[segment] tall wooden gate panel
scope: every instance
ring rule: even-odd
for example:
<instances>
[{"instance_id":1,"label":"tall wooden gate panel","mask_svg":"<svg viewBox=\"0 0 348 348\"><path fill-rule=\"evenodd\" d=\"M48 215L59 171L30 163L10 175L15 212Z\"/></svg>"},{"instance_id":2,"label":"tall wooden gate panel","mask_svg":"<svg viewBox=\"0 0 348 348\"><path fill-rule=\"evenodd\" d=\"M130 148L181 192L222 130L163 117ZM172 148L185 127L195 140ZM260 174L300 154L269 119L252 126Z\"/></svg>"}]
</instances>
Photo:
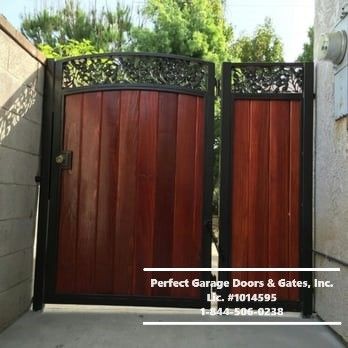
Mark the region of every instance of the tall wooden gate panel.
<instances>
[{"instance_id":1,"label":"tall wooden gate panel","mask_svg":"<svg viewBox=\"0 0 348 348\"><path fill-rule=\"evenodd\" d=\"M143 267L200 267L202 260L202 207L204 133L204 101L202 97L163 92L143 91L108 91L67 95L65 105L64 148L72 151L74 156L72 169L62 171L61 199L58 236L57 293L98 293L149 296L153 294L150 284L150 274L143 271ZM184 295L190 297L199 297L199 293L191 290Z\"/></svg>"},{"instance_id":2,"label":"tall wooden gate panel","mask_svg":"<svg viewBox=\"0 0 348 348\"><path fill-rule=\"evenodd\" d=\"M311 146L312 116L309 107L312 98L310 65L296 64L233 64L225 63L223 73L223 111L222 130L220 243L220 267L247 268L262 268L266 267L285 268L311 267L311 223ZM267 288L267 282L270 278L277 284L278 280L306 280L311 283L311 273L285 272L244 272L222 272L222 279L238 279L242 281L264 281L265 287L261 288L241 287L227 289L231 293L271 293L277 296L277 305L289 309L300 309L306 303L308 313L311 309L310 289L291 288L283 287ZM247 306L258 307L264 305L270 307L269 303L231 303L224 306Z\"/></svg>"},{"instance_id":3,"label":"tall wooden gate panel","mask_svg":"<svg viewBox=\"0 0 348 348\"><path fill-rule=\"evenodd\" d=\"M50 199L48 217L42 214L40 220L41 228L47 236L47 243L41 235L44 253L37 256L44 258L47 266L44 271L37 268L35 306L39 309L43 302L152 305L201 307L205 305L207 289L190 288L150 288L150 278L165 279L173 277L177 280L195 277L209 279L209 273L144 272L143 267L210 267L213 131L214 65L202 61L174 56L134 54L107 54L68 59L54 63L47 83L52 84L46 114L53 113L53 118L48 117L53 137L44 141L51 147L45 155L52 158L43 160L49 177L49 192L42 191L42 201ZM44 279L44 293L40 287L40 273ZM41 209L47 209L42 202Z\"/></svg>"}]
</instances>

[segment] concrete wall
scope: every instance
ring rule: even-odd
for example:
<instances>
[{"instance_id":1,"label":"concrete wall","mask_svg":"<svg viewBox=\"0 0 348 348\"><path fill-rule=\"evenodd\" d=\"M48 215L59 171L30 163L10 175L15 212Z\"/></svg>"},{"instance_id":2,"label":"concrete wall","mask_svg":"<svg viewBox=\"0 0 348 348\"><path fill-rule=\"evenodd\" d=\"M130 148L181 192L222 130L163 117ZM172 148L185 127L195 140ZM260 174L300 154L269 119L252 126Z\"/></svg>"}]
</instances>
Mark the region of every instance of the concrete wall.
<instances>
[{"instance_id":1,"label":"concrete wall","mask_svg":"<svg viewBox=\"0 0 348 348\"><path fill-rule=\"evenodd\" d=\"M32 294L33 252L37 195L37 186L34 179L39 169L39 155L42 109L44 70L44 57L18 32L8 23L4 17L0 16L0 330L7 326L30 306Z\"/></svg>"},{"instance_id":2,"label":"concrete wall","mask_svg":"<svg viewBox=\"0 0 348 348\"><path fill-rule=\"evenodd\" d=\"M316 70L316 113L315 196L315 250L347 263L348 259L348 131L348 117L335 122L334 115L334 80L333 65L329 62L317 61L315 56ZM334 289L316 289L315 308L318 314L326 321L342 321L344 325L333 328L348 341L348 268L339 262L332 261L321 255L315 254L316 267L341 267L341 273L317 273L316 278L332 280L335 284ZM316 0L316 11L314 32L315 36L315 52L317 51L318 39L321 33L330 31L338 20L340 15L340 8L346 0Z\"/></svg>"}]
</instances>

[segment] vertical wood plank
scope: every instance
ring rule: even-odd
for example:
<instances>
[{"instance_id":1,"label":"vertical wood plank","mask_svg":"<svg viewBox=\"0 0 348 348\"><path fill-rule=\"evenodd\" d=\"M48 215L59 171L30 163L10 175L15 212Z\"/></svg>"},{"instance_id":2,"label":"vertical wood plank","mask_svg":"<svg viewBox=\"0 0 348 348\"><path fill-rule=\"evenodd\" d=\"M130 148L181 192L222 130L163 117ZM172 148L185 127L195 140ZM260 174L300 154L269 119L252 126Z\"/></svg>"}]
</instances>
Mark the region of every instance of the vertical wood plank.
<instances>
[{"instance_id":1,"label":"vertical wood plank","mask_svg":"<svg viewBox=\"0 0 348 348\"><path fill-rule=\"evenodd\" d=\"M249 175L248 179L249 183L248 191L249 201L249 209L248 213L249 225L248 256L248 267L267 267L269 250L268 247L268 202L269 198L268 193L268 186L269 170L268 166L269 158L269 138L270 116L270 102L262 100L252 100L250 108L250 144L249 167ZM267 272L248 272L248 280L261 280L266 281L268 276ZM266 289L257 289L257 292L261 292ZM248 291L254 292L255 288Z\"/></svg>"},{"instance_id":2,"label":"vertical wood plank","mask_svg":"<svg viewBox=\"0 0 348 348\"><path fill-rule=\"evenodd\" d=\"M154 233L153 263L153 267L171 267L172 263L173 229L174 207L175 174L176 158L176 142L177 120L177 112L178 94L170 93L160 92L159 97L158 132L157 146L156 183L155 212ZM155 288L152 291L152 295L165 296L170 296L170 288ZM163 280L168 279L172 276L170 272L159 272L153 275L158 279Z\"/></svg>"},{"instance_id":3,"label":"vertical wood plank","mask_svg":"<svg viewBox=\"0 0 348 348\"><path fill-rule=\"evenodd\" d=\"M249 157L250 147L250 106L251 102L248 100L236 100L234 104L232 142L232 190L231 223L232 227L231 246L232 253L231 262L231 267L248 267L248 240L249 230L248 207L248 184L250 161ZM231 279L235 278L243 280L247 280L247 273L243 272L235 272L231 274ZM241 293L241 288L230 289L235 293Z\"/></svg>"},{"instance_id":4,"label":"vertical wood plank","mask_svg":"<svg viewBox=\"0 0 348 348\"><path fill-rule=\"evenodd\" d=\"M290 131L289 125L290 120L289 115L289 101L274 101L271 102L270 115L270 155L269 168L270 172L269 183L269 195L270 199L269 204L269 267L287 267L289 263L288 256L289 206L289 153L290 143L289 139ZM279 301L288 299L288 289L284 288L276 289ZM270 277L276 281L282 278L287 278L287 274L279 272L270 272Z\"/></svg>"},{"instance_id":5,"label":"vertical wood plank","mask_svg":"<svg viewBox=\"0 0 348 348\"><path fill-rule=\"evenodd\" d=\"M193 227L193 214L195 202L194 197L195 150L196 122L196 97L185 95L179 95L178 100L177 132L176 151L175 193L174 212L174 229L172 263L173 267L195 267L194 263L196 259L195 254L199 249L200 241L194 240ZM185 296L190 297L191 291L189 288L179 289L172 288L172 295L179 297ZM190 278L191 274L186 274L182 273L176 276L180 279Z\"/></svg>"},{"instance_id":6,"label":"vertical wood plank","mask_svg":"<svg viewBox=\"0 0 348 348\"><path fill-rule=\"evenodd\" d=\"M156 172L157 125L158 121L158 92L154 92L140 91L139 114L138 147L136 170L137 181L136 204L135 242L134 289L134 295L147 296L151 294L151 288L150 283L151 277L151 273L142 271L144 267L151 267L153 262L153 240L155 212L155 194Z\"/></svg>"},{"instance_id":7,"label":"vertical wood plank","mask_svg":"<svg viewBox=\"0 0 348 348\"><path fill-rule=\"evenodd\" d=\"M138 141L139 103L139 91L121 91L120 121L119 150L118 175L117 203L114 262L114 283L113 289L114 293L128 295L132 294L133 288L134 251L134 238L135 218L136 196L136 172Z\"/></svg>"},{"instance_id":8,"label":"vertical wood plank","mask_svg":"<svg viewBox=\"0 0 348 348\"><path fill-rule=\"evenodd\" d=\"M95 253L96 231L97 211L98 179L100 135L101 105L101 92L96 93L85 93L83 99L83 116L82 129L81 154L81 167L80 184L79 203L78 226L76 278L76 291L82 293L93 293L95 265Z\"/></svg>"},{"instance_id":9,"label":"vertical wood plank","mask_svg":"<svg viewBox=\"0 0 348 348\"><path fill-rule=\"evenodd\" d=\"M290 214L289 219L289 267L300 267L299 256L299 249L300 211L300 156L301 152L300 135L301 105L301 101L290 101L290 158L289 201ZM298 301L299 299L299 288L289 288L289 300ZM299 275L298 272L289 272L289 279L299 279Z\"/></svg>"},{"instance_id":10,"label":"vertical wood plank","mask_svg":"<svg viewBox=\"0 0 348 348\"><path fill-rule=\"evenodd\" d=\"M117 194L118 170L117 172L118 164L119 124L120 118L120 92L114 91L103 92L103 103L102 108L100 157L99 180L98 209L98 213L96 247L96 265L95 288L97 293L112 293L113 287L113 261L114 237L116 224Z\"/></svg>"},{"instance_id":11,"label":"vertical wood plank","mask_svg":"<svg viewBox=\"0 0 348 348\"><path fill-rule=\"evenodd\" d=\"M58 239L57 288L57 293L73 293L75 289L76 250L76 245L78 210L78 191L79 181L80 153L82 105L82 94L66 96L65 111L64 134L64 148L72 151L74 156L72 169L62 171L60 211Z\"/></svg>"},{"instance_id":12,"label":"vertical wood plank","mask_svg":"<svg viewBox=\"0 0 348 348\"><path fill-rule=\"evenodd\" d=\"M196 133L195 139L194 186L194 199L193 220L192 241L193 241L191 254L192 256L192 263L197 267L202 264L203 257L202 252L202 239L203 223L202 225L203 217L203 187L204 157L204 128L205 122L204 101L203 97L196 97ZM191 296L196 298L200 296L200 289L198 288L190 287L191 291ZM190 279L199 278L201 273L196 272L192 272L190 275Z\"/></svg>"}]
</instances>

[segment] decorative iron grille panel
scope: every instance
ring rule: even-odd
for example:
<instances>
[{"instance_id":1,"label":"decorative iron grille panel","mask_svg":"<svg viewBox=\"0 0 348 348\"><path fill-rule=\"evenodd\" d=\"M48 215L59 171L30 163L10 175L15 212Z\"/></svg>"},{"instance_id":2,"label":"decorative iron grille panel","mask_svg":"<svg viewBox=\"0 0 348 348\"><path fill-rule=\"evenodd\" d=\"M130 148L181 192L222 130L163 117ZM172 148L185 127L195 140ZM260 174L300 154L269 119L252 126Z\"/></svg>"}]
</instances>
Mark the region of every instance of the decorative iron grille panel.
<instances>
[{"instance_id":1,"label":"decorative iron grille panel","mask_svg":"<svg viewBox=\"0 0 348 348\"><path fill-rule=\"evenodd\" d=\"M303 70L303 65L248 65L232 66L232 76L231 80L232 86L232 93L253 94L271 94L294 93L302 93Z\"/></svg>"},{"instance_id":2,"label":"decorative iron grille panel","mask_svg":"<svg viewBox=\"0 0 348 348\"><path fill-rule=\"evenodd\" d=\"M202 61L173 57L162 57L153 55L123 55L112 54L108 55L74 58L63 63L63 72L62 89L94 86L99 85L130 85L134 84L147 85L168 86L174 88L181 88L205 92L208 84L208 64Z\"/></svg>"}]
</instances>

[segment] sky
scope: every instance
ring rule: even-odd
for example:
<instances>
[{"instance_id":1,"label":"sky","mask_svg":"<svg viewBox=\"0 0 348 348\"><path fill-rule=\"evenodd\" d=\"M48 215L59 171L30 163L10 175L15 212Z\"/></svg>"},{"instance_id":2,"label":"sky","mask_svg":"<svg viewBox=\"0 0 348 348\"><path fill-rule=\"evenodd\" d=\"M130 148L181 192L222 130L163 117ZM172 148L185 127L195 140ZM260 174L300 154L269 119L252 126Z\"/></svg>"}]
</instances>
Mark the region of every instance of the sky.
<instances>
[{"instance_id":1,"label":"sky","mask_svg":"<svg viewBox=\"0 0 348 348\"><path fill-rule=\"evenodd\" d=\"M314 21L314 0L225 0L225 13L227 21L233 26L236 37L242 34L249 34L253 33L257 25L264 22L265 17L270 17L276 32L280 37L284 45L284 53L285 61L290 62L295 60L302 51L303 44L307 41L307 31ZM25 12L31 12L53 4L62 4L65 0L0 0L0 13L6 16L9 21L16 27L19 28L20 22L20 16ZM110 7L114 1L110 0L81 0L79 1L87 7L92 3L96 2L98 6L103 6L107 3ZM144 4L143 0L123 0L120 2L132 6L136 19L136 10Z\"/></svg>"}]
</instances>

